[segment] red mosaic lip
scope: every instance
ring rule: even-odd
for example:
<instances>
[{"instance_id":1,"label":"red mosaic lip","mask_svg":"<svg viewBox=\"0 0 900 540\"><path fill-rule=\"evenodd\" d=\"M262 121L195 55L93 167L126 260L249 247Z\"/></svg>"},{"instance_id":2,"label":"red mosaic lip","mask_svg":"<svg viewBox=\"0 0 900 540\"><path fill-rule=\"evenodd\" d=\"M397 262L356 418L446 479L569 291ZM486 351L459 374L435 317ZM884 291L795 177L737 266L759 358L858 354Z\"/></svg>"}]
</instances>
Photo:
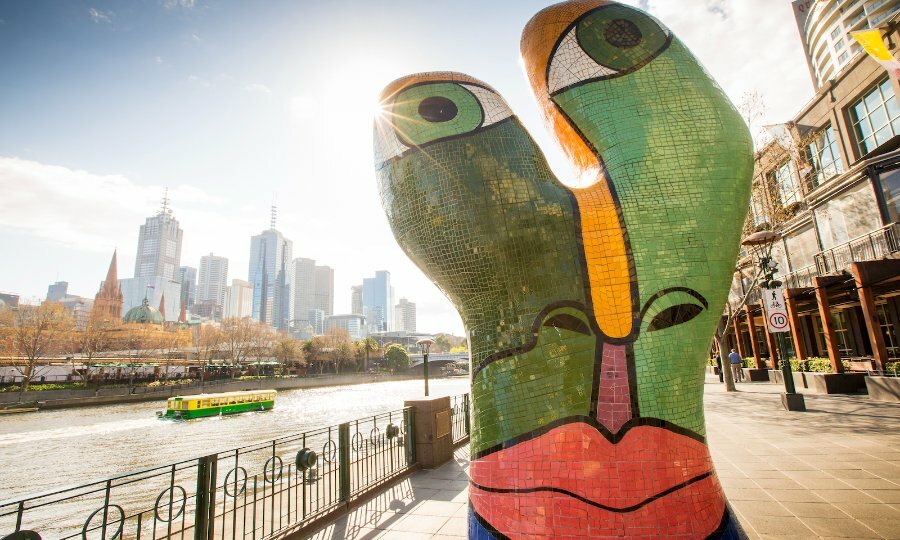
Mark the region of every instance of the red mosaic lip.
<instances>
[{"instance_id":1,"label":"red mosaic lip","mask_svg":"<svg viewBox=\"0 0 900 540\"><path fill-rule=\"evenodd\" d=\"M710 534L719 527L725 510L725 499L713 469L707 446L700 441L659 427L640 426L630 429L617 444L610 442L589 424L578 422L560 426L538 437L473 461L470 467L470 498L474 511L493 528L511 538L541 536L558 537L590 530L594 534L666 536L680 534ZM522 520L524 515L535 519Z\"/></svg>"}]
</instances>

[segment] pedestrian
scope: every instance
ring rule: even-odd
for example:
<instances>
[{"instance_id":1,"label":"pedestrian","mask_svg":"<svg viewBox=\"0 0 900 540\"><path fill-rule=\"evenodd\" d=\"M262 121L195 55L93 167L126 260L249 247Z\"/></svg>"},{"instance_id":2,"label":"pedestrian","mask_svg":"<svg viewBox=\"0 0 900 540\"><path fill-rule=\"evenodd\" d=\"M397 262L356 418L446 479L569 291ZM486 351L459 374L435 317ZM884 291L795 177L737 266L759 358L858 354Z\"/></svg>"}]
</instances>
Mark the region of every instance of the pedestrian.
<instances>
[{"instance_id":1,"label":"pedestrian","mask_svg":"<svg viewBox=\"0 0 900 540\"><path fill-rule=\"evenodd\" d=\"M720 352L716 352L715 359L718 372L718 375L720 382L724 382L724 378L722 360Z\"/></svg>"},{"instance_id":2,"label":"pedestrian","mask_svg":"<svg viewBox=\"0 0 900 540\"><path fill-rule=\"evenodd\" d=\"M729 355L729 359L733 375L734 382L742 381L742 359L740 355L734 350L736 349L732 349Z\"/></svg>"}]
</instances>

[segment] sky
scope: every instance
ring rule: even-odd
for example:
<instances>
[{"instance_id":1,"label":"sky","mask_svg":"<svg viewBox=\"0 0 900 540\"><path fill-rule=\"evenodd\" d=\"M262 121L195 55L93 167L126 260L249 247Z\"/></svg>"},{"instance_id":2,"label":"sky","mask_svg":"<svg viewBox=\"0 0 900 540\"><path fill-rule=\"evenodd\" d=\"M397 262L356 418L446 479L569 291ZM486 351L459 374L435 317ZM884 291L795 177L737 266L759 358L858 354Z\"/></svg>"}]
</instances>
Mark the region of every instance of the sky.
<instances>
[{"instance_id":1,"label":"sky","mask_svg":"<svg viewBox=\"0 0 900 540\"><path fill-rule=\"evenodd\" d=\"M414 72L451 70L468 73L496 87L547 154L552 168L564 183L574 181L574 172L543 126L520 64L518 46L522 28L534 13L553 3L531 0L486 1L354 0L259 1L153 0L92 1L2 0L0 4L0 257L0 289L38 302L53 281L68 281L70 293L93 297L105 275L113 249L118 249L119 278L132 277L139 226L158 209L166 187L174 213L184 231L182 265L198 267L201 255L212 253L229 258L229 278L247 279L250 237L268 228L273 199L277 206L277 228L293 241L294 256L312 258L335 269L335 313L350 312L350 287L383 268L390 271L397 295L418 303L418 331L464 333L462 322L451 304L397 246L382 210L373 169L372 120L381 88L394 79ZM737 105L747 93L759 93L767 106L759 125L788 121L814 94L789 0L627 0L658 17L687 44Z\"/></svg>"}]
</instances>

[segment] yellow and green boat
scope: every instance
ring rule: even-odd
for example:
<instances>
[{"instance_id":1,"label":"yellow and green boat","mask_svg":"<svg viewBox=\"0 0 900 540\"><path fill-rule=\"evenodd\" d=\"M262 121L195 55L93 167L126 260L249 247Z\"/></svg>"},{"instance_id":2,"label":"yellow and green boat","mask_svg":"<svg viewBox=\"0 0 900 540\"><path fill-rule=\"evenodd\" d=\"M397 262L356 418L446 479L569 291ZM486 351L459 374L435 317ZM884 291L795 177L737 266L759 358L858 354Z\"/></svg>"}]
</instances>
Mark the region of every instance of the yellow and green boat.
<instances>
[{"instance_id":1,"label":"yellow and green boat","mask_svg":"<svg viewBox=\"0 0 900 540\"><path fill-rule=\"evenodd\" d=\"M273 408L277 391L273 389L257 390L211 394L203 394L173 397L168 399L166 412L157 413L159 417L179 419L189 419L247 412L269 410Z\"/></svg>"}]
</instances>

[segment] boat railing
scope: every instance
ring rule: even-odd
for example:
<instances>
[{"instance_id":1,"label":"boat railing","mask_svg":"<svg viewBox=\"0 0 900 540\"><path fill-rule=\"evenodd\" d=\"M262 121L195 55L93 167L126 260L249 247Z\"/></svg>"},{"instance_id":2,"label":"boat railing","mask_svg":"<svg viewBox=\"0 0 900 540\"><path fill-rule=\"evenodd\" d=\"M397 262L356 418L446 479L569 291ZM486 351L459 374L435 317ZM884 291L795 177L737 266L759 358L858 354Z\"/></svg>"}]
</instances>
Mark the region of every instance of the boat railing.
<instances>
[{"instance_id":1,"label":"boat railing","mask_svg":"<svg viewBox=\"0 0 900 540\"><path fill-rule=\"evenodd\" d=\"M0 502L0 538L19 531L21 538L95 538L119 540L169 538L200 540L279 537L303 528L414 469L416 464L413 408L397 410L190 459L24 497ZM469 399L467 395L454 398L451 414L452 437L457 446L468 437ZM26 536L32 530L38 536Z\"/></svg>"}]
</instances>

